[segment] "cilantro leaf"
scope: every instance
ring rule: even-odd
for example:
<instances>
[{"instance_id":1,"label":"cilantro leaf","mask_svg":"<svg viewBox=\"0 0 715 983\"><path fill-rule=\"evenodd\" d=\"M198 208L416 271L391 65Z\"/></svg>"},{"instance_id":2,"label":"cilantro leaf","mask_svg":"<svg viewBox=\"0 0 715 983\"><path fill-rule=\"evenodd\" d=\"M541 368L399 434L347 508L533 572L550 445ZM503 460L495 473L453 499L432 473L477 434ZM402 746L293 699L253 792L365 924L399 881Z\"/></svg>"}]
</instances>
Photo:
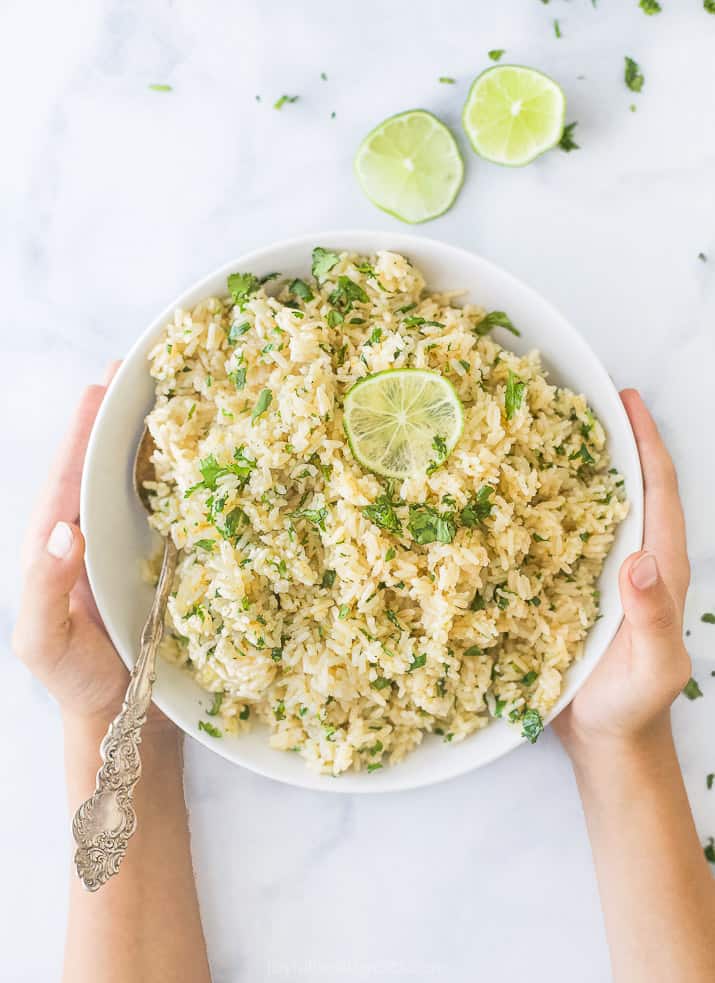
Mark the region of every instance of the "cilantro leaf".
<instances>
[{"instance_id":1,"label":"cilantro leaf","mask_svg":"<svg viewBox=\"0 0 715 983\"><path fill-rule=\"evenodd\" d=\"M543 730L543 722L540 713L536 710L531 708L526 710L522 718L522 736L527 738L531 744L534 744Z\"/></svg>"},{"instance_id":2,"label":"cilantro leaf","mask_svg":"<svg viewBox=\"0 0 715 983\"><path fill-rule=\"evenodd\" d=\"M236 344L239 338L250 330L251 326L249 322L247 321L240 324L232 324L229 330L227 338L230 344Z\"/></svg>"},{"instance_id":3,"label":"cilantro leaf","mask_svg":"<svg viewBox=\"0 0 715 983\"><path fill-rule=\"evenodd\" d=\"M453 512L439 513L434 507L426 505L410 505L408 527L411 534L417 544L424 545L436 542L451 543L456 533L456 527Z\"/></svg>"},{"instance_id":4,"label":"cilantro leaf","mask_svg":"<svg viewBox=\"0 0 715 983\"><path fill-rule=\"evenodd\" d=\"M158 83L154 83L147 86L151 91L162 92L169 92L173 91L173 87L168 84Z\"/></svg>"},{"instance_id":5,"label":"cilantro leaf","mask_svg":"<svg viewBox=\"0 0 715 983\"><path fill-rule=\"evenodd\" d=\"M239 507L234 507L226 516L224 529L221 531L224 538L229 539L236 537L240 526L249 523L248 515Z\"/></svg>"},{"instance_id":6,"label":"cilantro leaf","mask_svg":"<svg viewBox=\"0 0 715 983\"><path fill-rule=\"evenodd\" d=\"M705 612L701 617L701 622L708 624L715 624L715 614L709 612Z\"/></svg>"},{"instance_id":7,"label":"cilantro leaf","mask_svg":"<svg viewBox=\"0 0 715 983\"><path fill-rule=\"evenodd\" d=\"M312 300L314 296L310 288L307 283L301 279L294 279L289 286L289 292L306 302L308 302Z\"/></svg>"},{"instance_id":8,"label":"cilantro leaf","mask_svg":"<svg viewBox=\"0 0 715 983\"><path fill-rule=\"evenodd\" d=\"M691 677L682 690L683 695L687 697L691 701L703 696L702 690L701 690L699 685L695 679Z\"/></svg>"},{"instance_id":9,"label":"cilantro leaf","mask_svg":"<svg viewBox=\"0 0 715 983\"><path fill-rule=\"evenodd\" d=\"M380 690L390 685L391 681L384 677L378 677L370 683L371 687L377 690Z\"/></svg>"},{"instance_id":10,"label":"cilantro leaf","mask_svg":"<svg viewBox=\"0 0 715 983\"><path fill-rule=\"evenodd\" d=\"M581 148L573 139L573 132L578 123L575 121L564 126L563 132L559 141L559 147L566 152L570 152Z\"/></svg>"},{"instance_id":11,"label":"cilantro leaf","mask_svg":"<svg viewBox=\"0 0 715 983\"><path fill-rule=\"evenodd\" d=\"M518 378L515 373L509 370L505 394L505 408L507 420L511 420L522 404L523 398L526 388L526 383Z\"/></svg>"},{"instance_id":12,"label":"cilantro leaf","mask_svg":"<svg viewBox=\"0 0 715 983\"><path fill-rule=\"evenodd\" d=\"M214 738L222 738L222 732L212 724L201 719L198 723L199 730L203 731L210 736Z\"/></svg>"},{"instance_id":13,"label":"cilantro leaf","mask_svg":"<svg viewBox=\"0 0 715 983\"><path fill-rule=\"evenodd\" d=\"M438 434L433 438L432 445L436 453L436 459L428 464L426 471L427 475L434 473L444 462L448 455L446 440L443 436Z\"/></svg>"},{"instance_id":14,"label":"cilantro leaf","mask_svg":"<svg viewBox=\"0 0 715 983\"><path fill-rule=\"evenodd\" d=\"M520 332L513 324L511 320L504 311L493 311L488 313L478 324L475 329L477 335L482 336L488 333L495 327L502 327L509 331L516 336L520 336Z\"/></svg>"},{"instance_id":15,"label":"cilantro leaf","mask_svg":"<svg viewBox=\"0 0 715 983\"><path fill-rule=\"evenodd\" d=\"M222 690L213 694L213 700L211 708L206 711L208 715L215 716L218 714L222 704L225 694Z\"/></svg>"},{"instance_id":16,"label":"cilantro leaf","mask_svg":"<svg viewBox=\"0 0 715 983\"><path fill-rule=\"evenodd\" d=\"M234 304L238 306L239 310L243 310L251 294L255 292L260 286L260 281L253 273L233 273L228 276L227 281L228 290L230 294Z\"/></svg>"},{"instance_id":17,"label":"cilantro leaf","mask_svg":"<svg viewBox=\"0 0 715 983\"><path fill-rule=\"evenodd\" d=\"M644 76L637 62L631 58L625 55L625 67L624 76L625 82L629 89L635 92L641 92L645 81Z\"/></svg>"},{"instance_id":18,"label":"cilantro leaf","mask_svg":"<svg viewBox=\"0 0 715 983\"><path fill-rule=\"evenodd\" d=\"M367 772L370 773L383 768L382 764L378 762L374 763L369 763L367 766Z\"/></svg>"},{"instance_id":19,"label":"cilantro leaf","mask_svg":"<svg viewBox=\"0 0 715 983\"><path fill-rule=\"evenodd\" d=\"M715 864L715 840L711 837L710 837L707 844L704 848L704 855L706 859L709 863Z\"/></svg>"},{"instance_id":20,"label":"cilantro leaf","mask_svg":"<svg viewBox=\"0 0 715 983\"><path fill-rule=\"evenodd\" d=\"M325 531L325 519L328 514L328 509L324 507L319 509L302 509L292 512L294 518L304 518L316 525L320 530Z\"/></svg>"},{"instance_id":21,"label":"cilantro leaf","mask_svg":"<svg viewBox=\"0 0 715 983\"><path fill-rule=\"evenodd\" d=\"M316 245L312 252L312 274L320 285L324 282L328 274L339 261L341 257L336 253Z\"/></svg>"},{"instance_id":22,"label":"cilantro leaf","mask_svg":"<svg viewBox=\"0 0 715 983\"><path fill-rule=\"evenodd\" d=\"M413 671L418 668L424 667L426 663L427 659L427 655L423 653L419 655L414 657L412 661L409 665L407 669L408 673Z\"/></svg>"},{"instance_id":23,"label":"cilantro leaf","mask_svg":"<svg viewBox=\"0 0 715 983\"><path fill-rule=\"evenodd\" d=\"M295 103L299 98L297 95L293 96L286 95L284 94L279 97L274 104L273 109L279 110L286 104Z\"/></svg>"},{"instance_id":24,"label":"cilantro leaf","mask_svg":"<svg viewBox=\"0 0 715 983\"><path fill-rule=\"evenodd\" d=\"M322 579L321 586L325 588L332 588L335 582L336 578L336 570L326 569L323 574Z\"/></svg>"},{"instance_id":25,"label":"cilantro leaf","mask_svg":"<svg viewBox=\"0 0 715 983\"><path fill-rule=\"evenodd\" d=\"M498 62L504 54L506 49L493 49L488 52L488 56L493 62Z\"/></svg>"},{"instance_id":26,"label":"cilantro leaf","mask_svg":"<svg viewBox=\"0 0 715 983\"><path fill-rule=\"evenodd\" d=\"M367 518L380 528L396 533L401 533L401 524L396 514L392 501L388 495L383 495L378 497L374 503L363 508L362 511Z\"/></svg>"},{"instance_id":27,"label":"cilantro leaf","mask_svg":"<svg viewBox=\"0 0 715 983\"><path fill-rule=\"evenodd\" d=\"M662 8L658 0L640 0L639 6L643 10L645 14L651 16L661 12Z\"/></svg>"},{"instance_id":28,"label":"cilantro leaf","mask_svg":"<svg viewBox=\"0 0 715 983\"><path fill-rule=\"evenodd\" d=\"M268 388L264 388L259 395L258 399L251 415L251 420L253 424L269 407L272 401L273 397L272 391Z\"/></svg>"},{"instance_id":29,"label":"cilantro leaf","mask_svg":"<svg viewBox=\"0 0 715 983\"><path fill-rule=\"evenodd\" d=\"M706 786L708 790L712 789L715 782L715 773L709 773L706 778Z\"/></svg>"},{"instance_id":30,"label":"cilantro leaf","mask_svg":"<svg viewBox=\"0 0 715 983\"><path fill-rule=\"evenodd\" d=\"M239 714L239 719L243 720L247 720L250 715L250 708L247 706L245 706Z\"/></svg>"},{"instance_id":31,"label":"cilantro leaf","mask_svg":"<svg viewBox=\"0 0 715 983\"><path fill-rule=\"evenodd\" d=\"M703 0L704 10L709 13L715 14L715 0Z\"/></svg>"},{"instance_id":32,"label":"cilantro leaf","mask_svg":"<svg viewBox=\"0 0 715 983\"><path fill-rule=\"evenodd\" d=\"M440 76L438 79L439 82L443 84L456 84L456 79L452 77L444 76Z\"/></svg>"},{"instance_id":33,"label":"cilantro leaf","mask_svg":"<svg viewBox=\"0 0 715 983\"><path fill-rule=\"evenodd\" d=\"M369 302L368 294L356 283L348 277L340 275L338 279L336 288L332 291L329 297L329 301L332 306L336 308L344 315L350 311L355 301L365 303Z\"/></svg>"},{"instance_id":34,"label":"cilantro leaf","mask_svg":"<svg viewBox=\"0 0 715 983\"><path fill-rule=\"evenodd\" d=\"M212 552L216 544L216 541L211 539L198 539L194 545L198 548L200 548L208 552Z\"/></svg>"},{"instance_id":35,"label":"cilantro leaf","mask_svg":"<svg viewBox=\"0 0 715 983\"><path fill-rule=\"evenodd\" d=\"M495 490L490 485L484 485L479 490L475 496L470 500L460 514L460 521L461 525L470 528L474 528L483 522L491 513L493 505L489 500Z\"/></svg>"},{"instance_id":36,"label":"cilantro leaf","mask_svg":"<svg viewBox=\"0 0 715 983\"><path fill-rule=\"evenodd\" d=\"M591 465L595 463L595 459L591 454L583 441L580 448L576 451L569 455L569 460L574 460L580 457L584 465Z\"/></svg>"},{"instance_id":37,"label":"cilantro leaf","mask_svg":"<svg viewBox=\"0 0 715 983\"><path fill-rule=\"evenodd\" d=\"M553 24L555 36L560 39L562 36L562 32L560 26L559 20L554 18Z\"/></svg>"},{"instance_id":38,"label":"cilantro leaf","mask_svg":"<svg viewBox=\"0 0 715 983\"><path fill-rule=\"evenodd\" d=\"M463 653L463 657L475 657L483 655L483 652L481 648L475 645L474 645L467 648Z\"/></svg>"}]
</instances>

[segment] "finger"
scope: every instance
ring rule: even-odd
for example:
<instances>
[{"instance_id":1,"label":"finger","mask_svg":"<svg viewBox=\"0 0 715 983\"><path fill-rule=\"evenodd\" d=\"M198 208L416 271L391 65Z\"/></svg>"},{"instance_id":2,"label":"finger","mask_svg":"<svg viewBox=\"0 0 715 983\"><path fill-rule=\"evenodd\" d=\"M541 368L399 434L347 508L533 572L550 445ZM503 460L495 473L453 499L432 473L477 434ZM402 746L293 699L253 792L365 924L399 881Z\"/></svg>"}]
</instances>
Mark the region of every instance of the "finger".
<instances>
[{"instance_id":1,"label":"finger","mask_svg":"<svg viewBox=\"0 0 715 983\"><path fill-rule=\"evenodd\" d=\"M45 542L29 556L20 610L13 637L13 647L19 657L40 675L52 669L64 653L70 630L70 594L83 569L84 539L78 527L68 522L57 522Z\"/></svg>"},{"instance_id":2,"label":"finger","mask_svg":"<svg viewBox=\"0 0 715 983\"><path fill-rule=\"evenodd\" d=\"M649 675L656 674L663 685L670 685L674 696L685 684L689 675L689 660L682 641L681 613L660 573L658 558L652 552L645 550L630 556L622 566L619 577L619 584L625 619L631 630L631 652L636 672L640 669Z\"/></svg>"},{"instance_id":3,"label":"finger","mask_svg":"<svg viewBox=\"0 0 715 983\"><path fill-rule=\"evenodd\" d=\"M27 534L24 551L25 564L29 557L42 549L54 525L60 520L71 522L77 519L79 511L80 483L85 454L92 427L106 390L103 386L93 385L86 389L78 406L69 429L50 471L50 476L33 514Z\"/></svg>"},{"instance_id":4,"label":"finger","mask_svg":"<svg viewBox=\"0 0 715 983\"><path fill-rule=\"evenodd\" d=\"M108 388L122 363L122 360L114 360L109 364L105 373L104 381L103 385Z\"/></svg>"},{"instance_id":5,"label":"finger","mask_svg":"<svg viewBox=\"0 0 715 983\"><path fill-rule=\"evenodd\" d=\"M644 546L655 553L659 561L663 577L674 592L679 601L683 601L689 581L689 567L687 555L685 524L674 465L655 424L638 391L625 389L620 395L632 426L638 449L644 479L645 505Z\"/></svg>"}]
</instances>

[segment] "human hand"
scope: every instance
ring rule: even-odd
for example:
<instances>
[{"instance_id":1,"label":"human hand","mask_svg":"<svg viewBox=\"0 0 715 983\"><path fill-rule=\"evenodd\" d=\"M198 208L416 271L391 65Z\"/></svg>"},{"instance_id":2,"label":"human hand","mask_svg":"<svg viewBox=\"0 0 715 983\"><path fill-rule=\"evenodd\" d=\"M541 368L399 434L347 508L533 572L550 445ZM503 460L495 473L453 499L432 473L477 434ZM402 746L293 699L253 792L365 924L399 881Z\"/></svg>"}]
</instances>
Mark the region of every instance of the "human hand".
<instances>
[{"instance_id":1,"label":"human hand","mask_svg":"<svg viewBox=\"0 0 715 983\"><path fill-rule=\"evenodd\" d=\"M24 582L19 614L13 634L13 650L38 680L43 683L58 702L65 720L95 723L102 732L120 708L128 682L128 672L118 656L103 626L92 595L84 566L84 539L78 525L80 485L85 453L93 424L107 387L94 384L85 390L27 531L23 553ZM151 724L170 725L153 705L150 714ZM115 364L108 373L107 386L116 369Z\"/></svg>"},{"instance_id":2,"label":"human hand","mask_svg":"<svg viewBox=\"0 0 715 983\"><path fill-rule=\"evenodd\" d=\"M682 618L689 577L684 521L674 466L655 424L637 391L624 389L621 396L636 439L644 477L645 495L644 549L625 560L618 578L625 619L610 647L570 705L554 720L554 728L572 758L604 744L635 742L669 728L669 706L690 678L690 660L682 639Z\"/></svg>"}]
</instances>

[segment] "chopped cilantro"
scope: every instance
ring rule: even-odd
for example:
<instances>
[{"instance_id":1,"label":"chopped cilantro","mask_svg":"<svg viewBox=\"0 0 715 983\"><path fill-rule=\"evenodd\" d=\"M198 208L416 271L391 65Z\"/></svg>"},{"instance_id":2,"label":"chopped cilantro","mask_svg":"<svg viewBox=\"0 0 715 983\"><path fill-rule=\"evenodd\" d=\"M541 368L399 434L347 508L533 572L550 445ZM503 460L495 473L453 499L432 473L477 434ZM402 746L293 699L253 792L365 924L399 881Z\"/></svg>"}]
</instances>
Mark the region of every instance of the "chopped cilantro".
<instances>
[{"instance_id":1,"label":"chopped cilantro","mask_svg":"<svg viewBox=\"0 0 715 983\"><path fill-rule=\"evenodd\" d=\"M508 420L512 419L516 412L521 406L526 388L526 383L518 378L513 371L509 370L505 394L505 406L506 416Z\"/></svg>"},{"instance_id":2,"label":"chopped cilantro","mask_svg":"<svg viewBox=\"0 0 715 983\"><path fill-rule=\"evenodd\" d=\"M483 522L491 513L493 505L489 500L494 491L492 487L488 485L483 485L472 499L467 504L460 514L460 521L461 525L470 528L474 528Z\"/></svg>"},{"instance_id":3,"label":"chopped cilantro","mask_svg":"<svg viewBox=\"0 0 715 983\"><path fill-rule=\"evenodd\" d=\"M426 663L427 659L426 653L422 653L421 655L415 656L411 662L408 667L407 672L411 672L418 668L424 667Z\"/></svg>"},{"instance_id":4,"label":"chopped cilantro","mask_svg":"<svg viewBox=\"0 0 715 983\"><path fill-rule=\"evenodd\" d=\"M595 463L595 460L589 451L585 443L583 441L580 448L576 451L569 455L569 460L581 459L584 465L590 465Z\"/></svg>"},{"instance_id":5,"label":"chopped cilantro","mask_svg":"<svg viewBox=\"0 0 715 983\"><path fill-rule=\"evenodd\" d=\"M336 253L325 249L317 245L312 252L312 274L320 285L324 282L328 274L339 261L341 257Z\"/></svg>"},{"instance_id":6,"label":"chopped cilantro","mask_svg":"<svg viewBox=\"0 0 715 983\"><path fill-rule=\"evenodd\" d=\"M233 273L228 276L227 281L228 290L231 296L233 303L239 307L239 310L243 310L251 294L255 292L260 286L260 281L253 273Z\"/></svg>"},{"instance_id":7,"label":"chopped cilantro","mask_svg":"<svg viewBox=\"0 0 715 983\"><path fill-rule=\"evenodd\" d=\"M403 324L408 327L419 326L428 326L445 327L445 325L441 322L426 319L419 316L411 316L404 319Z\"/></svg>"},{"instance_id":8,"label":"chopped cilantro","mask_svg":"<svg viewBox=\"0 0 715 983\"><path fill-rule=\"evenodd\" d=\"M282 660L283 652L282 647L275 647L271 649L271 658L274 662L278 662Z\"/></svg>"},{"instance_id":9,"label":"chopped cilantro","mask_svg":"<svg viewBox=\"0 0 715 983\"><path fill-rule=\"evenodd\" d=\"M492 49L488 52L488 56L492 61L497 62L501 59L505 52L505 49Z\"/></svg>"},{"instance_id":10,"label":"chopped cilantro","mask_svg":"<svg viewBox=\"0 0 715 983\"><path fill-rule=\"evenodd\" d=\"M258 399L251 415L251 420L253 424L269 407L272 401L273 395L271 390L267 388L264 388L259 395Z\"/></svg>"},{"instance_id":11,"label":"chopped cilantro","mask_svg":"<svg viewBox=\"0 0 715 983\"><path fill-rule=\"evenodd\" d=\"M417 303L414 302L397 309L397 313L407 313L413 310L417 307Z\"/></svg>"},{"instance_id":12,"label":"chopped cilantro","mask_svg":"<svg viewBox=\"0 0 715 983\"><path fill-rule=\"evenodd\" d=\"M207 714L214 716L218 714L222 704L225 695L223 691L214 693L212 705L210 709L207 709Z\"/></svg>"},{"instance_id":13,"label":"chopped cilantro","mask_svg":"<svg viewBox=\"0 0 715 983\"><path fill-rule=\"evenodd\" d=\"M437 435L433 438L432 445L436 453L436 459L429 464L426 470L426 474L430 475L436 471L445 460L448 454L447 446L445 438L441 435Z\"/></svg>"},{"instance_id":14,"label":"chopped cilantro","mask_svg":"<svg viewBox=\"0 0 715 983\"><path fill-rule=\"evenodd\" d=\"M375 327L371 333L369 337L364 344L367 347L371 347L375 344L379 343L382 337L382 329L379 327ZM352 319L351 323L355 323L356 319Z\"/></svg>"},{"instance_id":15,"label":"chopped cilantro","mask_svg":"<svg viewBox=\"0 0 715 983\"><path fill-rule=\"evenodd\" d=\"M160 92L169 92L173 91L173 87L168 84L158 83L154 83L147 86L151 91Z\"/></svg>"},{"instance_id":16,"label":"chopped cilantro","mask_svg":"<svg viewBox=\"0 0 715 983\"><path fill-rule=\"evenodd\" d=\"M320 73L320 76L321 80L326 81L328 77L327 75L324 71Z\"/></svg>"},{"instance_id":17,"label":"chopped cilantro","mask_svg":"<svg viewBox=\"0 0 715 983\"><path fill-rule=\"evenodd\" d=\"M371 687L377 690L381 690L391 684L390 680L384 677L378 677L370 683Z\"/></svg>"},{"instance_id":18,"label":"chopped cilantro","mask_svg":"<svg viewBox=\"0 0 715 983\"><path fill-rule=\"evenodd\" d=\"M222 738L222 733L219 729L209 722L201 720L198 723L199 730L203 731L210 736L214 738Z\"/></svg>"},{"instance_id":19,"label":"chopped cilantro","mask_svg":"<svg viewBox=\"0 0 715 983\"><path fill-rule=\"evenodd\" d=\"M507 314L503 311L493 311L488 313L479 323L475 329L477 335L482 336L488 333L495 327L501 327L506 329L516 336L520 336L520 331L515 327Z\"/></svg>"},{"instance_id":20,"label":"chopped cilantro","mask_svg":"<svg viewBox=\"0 0 715 983\"><path fill-rule=\"evenodd\" d=\"M338 616L339 620L345 620L348 616L350 608L348 604L342 604L339 608Z\"/></svg>"},{"instance_id":21,"label":"chopped cilantro","mask_svg":"<svg viewBox=\"0 0 715 983\"><path fill-rule=\"evenodd\" d=\"M715 841L711 836L704 848L704 855L706 859L709 863L715 864ZM715 13L715 10L711 11Z\"/></svg>"},{"instance_id":22,"label":"chopped cilantro","mask_svg":"<svg viewBox=\"0 0 715 983\"><path fill-rule=\"evenodd\" d=\"M289 286L289 292L298 297L306 303L313 300L314 295L307 283L301 279L294 279Z\"/></svg>"},{"instance_id":23,"label":"chopped cilantro","mask_svg":"<svg viewBox=\"0 0 715 983\"><path fill-rule=\"evenodd\" d=\"M699 253L698 254L698 259L703 262L707 262L707 256L705 253L701 252ZM713 0L714 5L715 4L715 0Z\"/></svg>"},{"instance_id":24,"label":"chopped cilantro","mask_svg":"<svg viewBox=\"0 0 715 983\"><path fill-rule=\"evenodd\" d=\"M625 63L624 80L629 89L635 92L641 92L645 81L644 76L637 62L628 56L625 56Z\"/></svg>"},{"instance_id":25,"label":"chopped cilantro","mask_svg":"<svg viewBox=\"0 0 715 983\"><path fill-rule=\"evenodd\" d=\"M285 705L283 700L280 700L273 709L274 717L277 721L285 720L286 718Z\"/></svg>"},{"instance_id":26,"label":"chopped cilantro","mask_svg":"<svg viewBox=\"0 0 715 983\"><path fill-rule=\"evenodd\" d=\"M702 690L701 690L699 685L695 679L691 677L681 692L691 701L703 696Z\"/></svg>"},{"instance_id":27,"label":"chopped cilantro","mask_svg":"<svg viewBox=\"0 0 715 983\"><path fill-rule=\"evenodd\" d=\"M715 14L715 0L703 0L704 10L709 13Z\"/></svg>"},{"instance_id":28,"label":"chopped cilantro","mask_svg":"<svg viewBox=\"0 0 715 983\"><path fill-rule=\"evenodd\" d=\"M336 579L336 571L331 569L326 569L323 574L321 584L322 587L329 589L333 587Z\"/></svg>"},{"instance_id":29,"label":"chopped cilantro","mask_svg":"<svg viewBox=\"0 0 715 983\"><path fill-rule=\"evenodd\" d=\"M239 719L244 720L248 720L250 713L250 708L247 706L245 706L239 714Z\"/></svg>"},{"instance_id":30,"label":"chopped cilantro","mask_svg":"<svg viewBox=\"0 0 715 983\"><path fill-rule=\"evenodd\" d=\"M240 324L233 323L229 330L227 338L230 343L235 344L239 338L250 330L251 326L248 321L245 321Z\"/></svg>"},{"instance_id":31,"label":"chopped cilantro","mask_svg":"<svg viewBox=\"0 0 715 983\"><path fill-rule=\"evenodd\" d=\"M292 513L293 517L298 518L304 518L311 522L322 531L325 531L325 520L328 514L327 508L323 507L319 509L301 509L297 510Z\"/></svg>"},{"instance_id":32,"label":"chopped cilantro","mask_svg":"<svg viewBox=\"0 0 715 983\"><path fill-rule=\"evenodd\" d=\"M344 319L342 314L336 310L329 310L327 317L327 322L329 326L333 328L338 326L343 323Z\"/></svg>"},{"instance_id":33,"label":"chopped cilantro","mask_svg":"<svg viewBox=\"0 0 715 983\"><path fill-rule=\"evenodd\" d=\"M486 609L485 608L485 603L483 598L477 590L470 604L470 610L474 612Z\"/></svg>"},{"instance_id":34,"label":"chopped cilantro","mask_svg":"<svg viewBox=\"0 0 715 983\"><path fill-rule=\"evenodd\" d=\"M712 789L715 782L715 774L711 773L706 776L706 786L708 790Z\"/></svg>"},{"instance_id":35,"label":"chopped cilantro","mask_svg":"<svg viewBox=\"0 0 715 983\"><path fill-rule=\"evenodd\" d=\"M455 537L456 529L453 512L448 512L439 513L434 507L426 505L410 505L408 525L409 530L416 543L424 545L436 542L451 543Z\"/></svg>"},{"instance_id":36,"label":"chopped cilantro","mask_svg":"<svg viewBox=\"0 0 715 983\"><path fill-rule=\"evenodd\" d=\"M286 95L284 94L279 97L274 104L273 109L280 110L286 103L295 103L299 98L297 95L293 96Z\"/></svg>"},{"instance_id":37,"label":"chopped cilantro","mask_svg":"<svg viewBox=\"0 0 715 983\"><path fill-rule=\"evenodd\" d=\"M522 736L528 739L530 743L534 744L543 730L543 722L540 713L536 710L531 708L526 710L522 718Z\"/></svg>"},{"instance_id":38,"label":"chopped cilantro","mask_svg":"<svg viewBox=\"0 0 715 983\"><path fill-rule=\"evenodd\" d=\"M715 614L709 612L705 612L701 617L701 622L708 624L715 624Z\"/></svg>"},{"instance_id":39,"label":"chopped cilantro","mask_svg":"<svg viewBox=\"0 0 715 983\"><path fill-rule=\"evenodd\" d=\"M378 762L374 762L376 763L371 763L367 765L367 772L370 773L383 768L382 764Z\"/></svg>"},{"instance_id":40,"label":"chopped cilantro","mask_svg":"<svg viewBox=\"0 0 715 983\"><path fill-rule=\"evenodd\" d=\"M574 122L565 125L559 142L559 147L566 152L570 152L581 148L573 139L573 132L578 123L574 121Z\"/></svg>"},{"instance_id":41,"label":"chopped cilantro","mask_svg":"<svg viewBox=\"0 0 715 983\"><path fill-rule=\"evenodd\" d=\"M554 19L553 23L554 31L556 38L562 38L562 33L558 19Z\"/></svg>"},{"instance_id":42,"label":"chopped cilantro","mask_svg":"<svg viewBox=\"0 0 715 983\"><path fill-rule=\"evenodd\" d=\"M390 609L386 609L386 616L390 622L396 626L400 632L404 630L395 613L395 612Z\"/></svg>"},{"instance_id":43,"label":"chopped cilantro","mask_svg":"<svg viewBox=\"0 0 715 983\"><path fill-rule=\"evenodd\" d=\"M482 656L483 652L481 648L475 645L473 645L466 649L463 654L464 657L475 657Z\"/></svg>"},{"instance_id":44,"label":"chopped cilantro","mask_svg":"<svg viewBox=\"0 0 715 983\"><path fill-rule=\"evenodd\" d=\"M535 681L538 676L537 672L532 670L525 674L522 678L521 682L525 685L531 685Z\"/></svg>"},{"instance_id":45,"label":"chopped cilantro","mask_svg":"<svg viewBox=\"0 0 715 983\"><path fill-rule=\"evenodd\" d=\"M390 546L385 554L385 561L388 562L396 557L396 552L394 548Z\"/></svg>"},{"instance_id":46,"label":"chopped cilantro","mask_svg":"<svg viewBox=\"0 0 715 983\"><path fill-rule=\"evenodd\" d=\"M640 0L639 6L645 14L651 16L661 12L662 8L658 0Z\"/></svg>"},{"instance_id":47,"label":"chopped cilantro","mask_svg":"<svg viewBox=\"0 0 715 983\"><path fill-rule=\"evenodd\" d=\"M212 552L216 544L216 540L206 539L200 539L196 541L195 546L204 550L208 552Z\"/></svg>"},{"instance_id":48,"label":"chopped cilantro","mask_svg":"<svg viewBox=\"0 0 715 983\"><path fill-rule=\"evenodd\" d=\"M239 391L245 388L247 377L247 369L245 365L239 365L239 367L233 372L228 373L228 377L234 384L237 390Z\"/></svg>"},{"instance_id":49,"label":"chopped cilantro","mask_svg":"<svg viewBox=\"0 0 715 983\"><path fill-rule=\"evenodd\" d=\"M367 303L369 300L368 296L362 288L347 276L339 276L336 287L331 293L329 297L329 301L334 308L344 315L348 313L352 308L354 302L358 302Z\"/></svg>"},{"instance_id":50,"label":"chopped cilantro","mask_svg":"<svg viewBox=\"0 0 715 983\"><path fill-rule=\"evenodd\" d=\"M456 84L456 79L452 77L444 76L440 76L438 81L443 84Z\"/></svg>"},{"instance_id":51,"label":"chopped cilantro","mask_svg":"<svg viewBox=\"0 0 715 983\"><path fill-rule=\"evenodd\" d=\"M378 497L372 505L367 506L362 509L363 514L378 527L391 532L401 533L401 524L396 514L392 501L388 495L383 495Z\"/></svg>"}]
</instances>

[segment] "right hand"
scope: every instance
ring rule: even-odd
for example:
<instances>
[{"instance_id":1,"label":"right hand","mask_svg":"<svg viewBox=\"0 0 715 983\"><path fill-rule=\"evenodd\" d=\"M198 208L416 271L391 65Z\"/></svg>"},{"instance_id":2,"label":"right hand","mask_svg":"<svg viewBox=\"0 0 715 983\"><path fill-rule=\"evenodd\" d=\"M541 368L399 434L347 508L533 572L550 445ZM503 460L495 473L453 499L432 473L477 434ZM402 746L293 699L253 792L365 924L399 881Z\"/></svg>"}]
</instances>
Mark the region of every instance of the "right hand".
<instances>
[{"instance_id":1,"label":"right hand","mask_svg":"<svg viewBox=\"0 0 715 983\"><path fill-rule=\"evenodd\" d=\"M102 731L120 710L129 679L128 672L118 656L103 626L92 595L84 566L84 538L78 526L80 485L84 458L92 427L107 387L95 385L86 388L27 532L24 548L24 582L19 614L13 634L13 649L19 658L58 701L65 720L96 723ZM171 727L167 719L153 705L148 716L152 726ZM113 365L108 377L108 383L116 370Z\"/></svg>"},{"instance_id":2,"label":"right hand","mask_svg":"<svg viewBox=\"0 0 715 983\"><path fill-rule=\"evenodd\" d=\"M626 559L618 577L625 618L614 640L572 703L554 720L554 727L568 753L572 756L604 741L634 740L669 727L669 707L689 679L691 666L682 638L683 610L690 577L686 546L685 527L674 466L654 422L637 391L624 390L621 395L635 435L644 476L645 492L644 548Z\"/></svg>"}]
</instances>

